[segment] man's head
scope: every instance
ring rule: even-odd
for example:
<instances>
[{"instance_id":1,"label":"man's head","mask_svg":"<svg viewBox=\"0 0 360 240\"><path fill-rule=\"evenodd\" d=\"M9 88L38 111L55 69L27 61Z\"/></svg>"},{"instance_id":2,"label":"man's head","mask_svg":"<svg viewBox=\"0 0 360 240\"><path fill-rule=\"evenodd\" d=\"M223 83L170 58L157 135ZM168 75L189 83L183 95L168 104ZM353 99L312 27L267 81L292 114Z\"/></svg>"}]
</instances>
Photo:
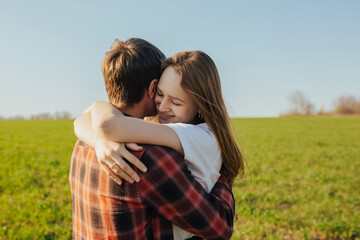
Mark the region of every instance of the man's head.
<instances>
[{"instance_id":1,"label":"man's head","mask_svg":"<svg viewBox=\"0 0 360 240\"><path fill-rule=\"evenodd\" d=\"M154 79L158 80L160 78L161 70L161 62L165 59L165 55L156 47L150 43L142 39L136 38L132 38L125 41L115 40L110 50L106 53L101 66L105 82L106 89L110 103L118 107L125 108L129 108L142 101L150 86L154 85Z\"/></svg>"}]
</instances>

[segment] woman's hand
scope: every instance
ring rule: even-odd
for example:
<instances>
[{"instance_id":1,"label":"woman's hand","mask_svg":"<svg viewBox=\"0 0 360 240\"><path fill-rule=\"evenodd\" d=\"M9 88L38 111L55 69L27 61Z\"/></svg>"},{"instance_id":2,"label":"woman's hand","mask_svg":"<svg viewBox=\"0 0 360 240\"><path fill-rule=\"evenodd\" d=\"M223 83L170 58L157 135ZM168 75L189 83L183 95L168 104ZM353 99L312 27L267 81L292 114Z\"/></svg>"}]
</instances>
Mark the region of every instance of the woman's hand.
<instances>
[{"instance_id":1,"label":"woman's hand","mask_svg":"<svg viewBox=\"0 0 360 240\"><path fill-rule=\"evenodd\" d=\"M121 185L122 183L122 178L131 183L140 181L138 174L123 160L126 159L136 167L145 173L147 169L144 164L127 150L126 147L132 150L137 151L141 151L143 148L134 143L129 143L125 144L106 140L102 139L97 139L95 146L95 151L99 162L102 167L107 174L116 182Z\"/></svg>"}]
</instances>

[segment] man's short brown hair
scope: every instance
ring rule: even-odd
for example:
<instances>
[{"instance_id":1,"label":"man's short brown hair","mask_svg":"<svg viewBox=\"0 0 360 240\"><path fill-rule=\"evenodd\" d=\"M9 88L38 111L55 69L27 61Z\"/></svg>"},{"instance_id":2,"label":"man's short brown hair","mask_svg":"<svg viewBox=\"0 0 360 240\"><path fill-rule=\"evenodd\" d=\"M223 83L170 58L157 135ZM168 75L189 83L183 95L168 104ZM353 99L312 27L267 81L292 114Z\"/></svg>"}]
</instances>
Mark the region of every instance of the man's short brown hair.
<instances>
[{"instance_id":1,"label":"man's short brown hair","mask_svg":"<svg viewBox=\"0 0 360 240\"><path fill-rule=\"evenodd\" d=\"M101 66L105 82L105 85L109 100L112 104L117 105L121 103L123 107L130 107L134 104L140 102L153 79L160 79L161 63L165 59L165 55L156 47L150 43L140 38L131 38L124 42L116 39L111 48L105 55Z\"/></svg>"}]
</instances>

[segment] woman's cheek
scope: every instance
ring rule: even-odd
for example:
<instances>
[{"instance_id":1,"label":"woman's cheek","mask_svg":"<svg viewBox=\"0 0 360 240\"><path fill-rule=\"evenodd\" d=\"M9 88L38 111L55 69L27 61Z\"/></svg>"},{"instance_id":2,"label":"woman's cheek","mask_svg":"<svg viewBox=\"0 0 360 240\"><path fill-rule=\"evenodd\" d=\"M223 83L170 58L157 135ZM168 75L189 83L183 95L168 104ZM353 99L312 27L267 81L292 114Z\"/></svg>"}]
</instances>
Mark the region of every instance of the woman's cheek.
<instances>
[{"instance_id":1,"label":"woman's cheek","mask_svg":"<svg viewBox=\"0 0 360 240\"><path fill-rule=\"evenodd\" d=\"M155 99L154 100L156 105L160 104L161 102L161 97L156 94Z\"/></svg>"},{"instance_id":2,"label":"woman's cheek","mask_svg":"<svg viewBox=\"0 0 360 240\"><path fill-rule=\"evenodd\" d=\"M197 109L194 107L189 107L187 110L186 117L187 115L187 120L190 122L194 120L197 114Z\"/></svg>"},{"instance_id":3,"label":"woman's cheek","mask_svg":"<svg viewBox=\"0 0 360 240\"><path fill-rule=\"evenodd\" d=\"M192 116L190 109L186 108L182 107L184 108L179 109L179 112L178 110L180 117L181 115L182 122L183 122L187 123L191 121L192 117L191 114Z\"/></svg>"}]
</instances>

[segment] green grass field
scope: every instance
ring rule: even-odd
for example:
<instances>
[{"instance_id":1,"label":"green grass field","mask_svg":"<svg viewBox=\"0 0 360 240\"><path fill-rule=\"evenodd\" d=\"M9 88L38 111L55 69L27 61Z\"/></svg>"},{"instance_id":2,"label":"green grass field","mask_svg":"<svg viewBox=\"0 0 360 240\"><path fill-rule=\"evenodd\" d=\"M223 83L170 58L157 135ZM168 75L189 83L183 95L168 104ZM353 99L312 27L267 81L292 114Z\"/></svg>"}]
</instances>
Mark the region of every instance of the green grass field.
<instances>
[{"instance_id":1,"label":"green grass field","mask_svg":"<svg viewBox=\"0 0 360 240\"><path fill-rule=\"evenodd\" d=\"M236 218L233 239L360 239L360 118L312 118L303 118L234 119L234 123L241 146L246 156L252 175L245 180L236 181L233 188L236 204ZM68 177L70 156L76 139L73 133L72 120L40 120L36 121L0 121L0 239L71 239L71 198Z\"/></svg>"}]
</instances>

